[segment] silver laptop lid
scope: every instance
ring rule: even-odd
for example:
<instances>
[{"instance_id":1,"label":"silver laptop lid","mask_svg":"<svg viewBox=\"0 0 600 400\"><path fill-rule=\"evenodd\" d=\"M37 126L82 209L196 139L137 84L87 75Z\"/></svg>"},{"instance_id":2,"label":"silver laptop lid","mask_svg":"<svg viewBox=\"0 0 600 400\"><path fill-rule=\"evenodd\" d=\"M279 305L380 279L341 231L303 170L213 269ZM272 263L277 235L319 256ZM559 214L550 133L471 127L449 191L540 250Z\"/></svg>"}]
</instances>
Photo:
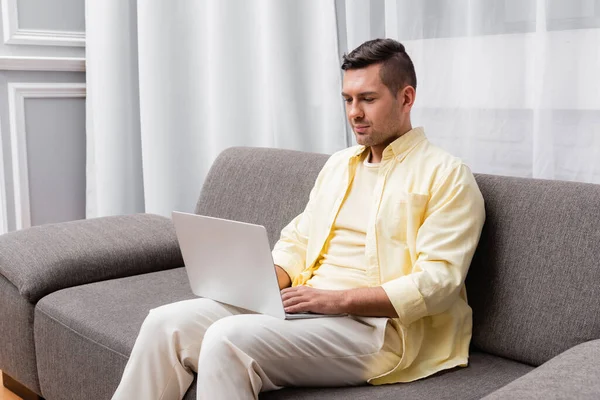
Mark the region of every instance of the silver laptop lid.
<instances>
[{"instance_id":1,"label":"silver laptop lid","mask_svg":"<svg viewBox=\"0 0 600 400\"><path fill-rule=\"evenodd\" d=\"M195 295L283 319L285 316L273 260L266 230L263 226L187 213L173 212L172 217L192 290Z\"/></svg>"}]
</instances>

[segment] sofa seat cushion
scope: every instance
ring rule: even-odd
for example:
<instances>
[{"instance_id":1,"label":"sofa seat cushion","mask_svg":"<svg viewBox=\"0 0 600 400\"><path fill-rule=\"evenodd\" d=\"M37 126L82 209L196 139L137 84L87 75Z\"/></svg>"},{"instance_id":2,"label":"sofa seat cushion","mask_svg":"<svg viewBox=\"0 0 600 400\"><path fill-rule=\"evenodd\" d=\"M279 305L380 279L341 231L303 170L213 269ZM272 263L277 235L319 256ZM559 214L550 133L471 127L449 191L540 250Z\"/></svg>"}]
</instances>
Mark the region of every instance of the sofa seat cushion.
<instances>
[{"instance_id":1,"label":"sofa seat cushion","mask_svg":"<svg viewBox=\"0 0 600 400\"><path fill-rule=\"evenodd\" d=\"M286 389L280 391L267 393L261 396L261 400L308 400L325 398L330 399L356 399L367 400L390 399L401 399L406 400L413 399L462 400L479 399L531 371L534 367L480 352L474 352L470 354L469 366L465 368L458 368L441 372L428 378L406 384L398 384L378 386L370 386L346 388L318 388Z\"/></svg>"},{"instance_id":2,"label":"sofa seat cushion","mask_svg":"<svg viewBox=\"0 0 600 400\"><path fill-rule=\"evenodd\" d=\"M168 303L194 298L184 267L170 270L93 283L57 291L41 299L35 308L34 328L37 359L41 391L45 399L110 399L117 386L140 328L149 310Z\"/></svg>"},{"instance_id":3,"label":"sofa seat cushion","mask_svg":"<svg viewBox=\"0 0 600 400\"><path fill-rule=\"evenodd\" d=\"M184 268L170 270L83 285L55 292L41 299L36 308L34 325L36 348L41 390L46 399L109 399L117 386L140 327L149 310L167 303L193 298ZM448 398L475 399L485 395L529 372L532 367L483 353L472 353L470 367L441 373L431 378L412 383L374 387L311 389L288 389L263 395L261 399L364 398L374 399L401 398ZM184 399L195 399L194 384Z\"/></svg>"}]
</instances>

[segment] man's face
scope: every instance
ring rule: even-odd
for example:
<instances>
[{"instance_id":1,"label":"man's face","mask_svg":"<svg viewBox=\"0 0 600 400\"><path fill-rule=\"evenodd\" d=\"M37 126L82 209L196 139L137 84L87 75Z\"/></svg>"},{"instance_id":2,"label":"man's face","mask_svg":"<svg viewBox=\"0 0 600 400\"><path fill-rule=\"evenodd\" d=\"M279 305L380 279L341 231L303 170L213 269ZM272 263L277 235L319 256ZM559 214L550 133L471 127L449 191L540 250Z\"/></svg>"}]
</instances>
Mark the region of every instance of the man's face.
<instances>
[{"instance_id":1,"label":"man's face","mask_svg":"<svg viewBox=\"0 0 600 400\"><path fill-rule=\"evenodd\" d=\"M344 72L342 96L345 100L347 116L355 134L357 143L361 145L379 147L383 148L407 131L410 127L407 110L402 93L404 89L395 97L391 93L387 86L382 83L380 76L381 64L374 64L364 68L349 70Z\"/></svg>"}]
</instances>

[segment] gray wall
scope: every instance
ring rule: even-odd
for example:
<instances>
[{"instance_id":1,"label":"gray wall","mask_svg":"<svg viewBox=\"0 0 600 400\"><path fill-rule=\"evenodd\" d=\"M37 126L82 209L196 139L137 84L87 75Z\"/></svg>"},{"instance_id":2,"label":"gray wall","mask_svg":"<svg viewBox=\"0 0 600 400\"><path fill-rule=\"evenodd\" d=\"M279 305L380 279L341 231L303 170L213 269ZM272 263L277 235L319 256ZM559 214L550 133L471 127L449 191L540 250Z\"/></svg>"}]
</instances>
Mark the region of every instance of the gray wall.
<instances>
[{"instance_id":1,"label":"gray wall","mask_svg":"<svg viewBox=\"0 0 600 400\"><path fill-rule=\"evenodd\" d=\"M6 212L0 211L0 232L6 224L9 232L16 229L21 216L16 214L18 198L14 194L21 192L19 182L15 182L15 169L26 177L29 200L26 204L21 196L20 206L28 210L31 225L37 225L85 218L85 71L85 48L77 41L60 43L62 32L80 32L83 39L85 30L84 0L55 0L51 1L29 0L0 0L17 5L18 17L10 22L20 32L35 29L47 31L50 39L46 45L43 41L28 43L7 43L0 39L0 141L4 175L5 204L0 204ZM18 127L10 121L16 121L15 107L9 108L10 84L26 87L26 83L32 85L23 101L24 123ZM21 171L17 164L18 154L26 154L26 171ZM0 11L0 32L9 17ZM18 133L25 139L22 146L12 139ZM81 85L73 92L72 88L75 83ZM3 213L6 221L1 221ZM54 35L59 39L53 40Z\"/></svg>"},{"instance_id":2,"label":"gray wall","mask_svg":"<svg viewBox=\"0 0 600 400\"><path fill-rule=\"evenodd\" d=\"M84 11L85 1L79 0L18 0L19 9L18 18L19 26L28 29L34 29L72 31L85 31Z\"/></svg>"},{"instance_id":3,"label":"gray wall","mask_svg":"<svg viewBox=\"0 0 600 400\"><path fill-rule=\"evenodd\" d=\"M85 218L85 136L81 134L85 129L85 100L78 98L62 98L58 99L29 99L25 101L27 142L27 153L30 160L28 172L31 219L32 225L36 225Z\"/></svg>"}]
</instances>

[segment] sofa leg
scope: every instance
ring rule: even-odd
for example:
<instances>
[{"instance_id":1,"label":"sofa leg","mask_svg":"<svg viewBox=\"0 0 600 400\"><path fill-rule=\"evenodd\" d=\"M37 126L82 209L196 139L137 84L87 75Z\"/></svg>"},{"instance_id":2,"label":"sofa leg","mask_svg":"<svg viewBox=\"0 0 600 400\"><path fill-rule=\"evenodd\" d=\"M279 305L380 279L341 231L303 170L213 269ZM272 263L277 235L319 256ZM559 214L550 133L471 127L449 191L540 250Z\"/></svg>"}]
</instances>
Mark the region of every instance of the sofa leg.
<instances>
[{"instance_id":1,"label":"sofa leg","mask_svg":"<svg viewBox=\"0 0 600 400\"><path fill-rule=\"evenodd\" d=\"M20 383L5 373L3 371L2 374L3 386L11 391L24 400L43 400L43 398Z\"/></svg>"}]
</instances>

